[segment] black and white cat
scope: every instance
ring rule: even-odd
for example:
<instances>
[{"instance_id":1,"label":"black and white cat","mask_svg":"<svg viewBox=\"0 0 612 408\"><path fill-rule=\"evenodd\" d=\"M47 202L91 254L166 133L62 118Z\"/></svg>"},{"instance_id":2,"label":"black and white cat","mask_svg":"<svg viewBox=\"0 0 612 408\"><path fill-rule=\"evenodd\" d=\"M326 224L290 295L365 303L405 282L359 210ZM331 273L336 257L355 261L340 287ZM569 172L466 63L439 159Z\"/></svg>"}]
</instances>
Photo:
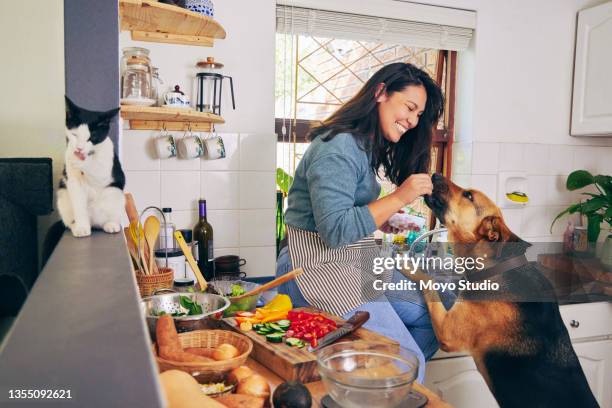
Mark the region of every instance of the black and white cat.
<instances>
[{"instance_id":1,"label":"black and white cat","mask_svg":"<svg viewBox=\"0 0 612 408\"><path fill-rule=\"evenodd\" d=\"M119 108L104 112L90 111L79 107L66 96L66 129L67 147L65 155L65 166L57 194L57 206L64 225L70 229L75 237L90 236L92 227L102 228L106 233L118 233L121 229L121 215L124 210L125 200L123 190L125 183L125 177L118 158L114 151L113 141L108 137L111 119L118 113Z\"/></svg>"}]
</instances>

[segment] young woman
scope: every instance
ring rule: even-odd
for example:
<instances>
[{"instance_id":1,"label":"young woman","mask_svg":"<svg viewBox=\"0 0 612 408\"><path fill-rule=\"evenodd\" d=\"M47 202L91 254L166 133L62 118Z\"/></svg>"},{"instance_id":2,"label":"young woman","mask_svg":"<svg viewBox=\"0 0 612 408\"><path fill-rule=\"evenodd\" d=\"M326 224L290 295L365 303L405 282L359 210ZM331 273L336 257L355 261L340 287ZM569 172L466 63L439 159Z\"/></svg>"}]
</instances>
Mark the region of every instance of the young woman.
<instances>
[{"instance_id":1,"label":"young woman","mask_svg":"<svg viewBox=\"0 0 612 408\"><path fill-rule=\"evenodd\" d=\"M387 222L392 215L421 196L433 192L429 171L433 128L442 114L444 103L441 90L426 72L409 63L392 63L377 71L356 95L310 133L311 143L299 164L288 197L288 206L285 216L288 239L277 260L277 277L301 266L306 272L295 280L281 286L279 291L290 295L296 307L311 305L341 316L351 315L353 310L368 310L371 316L367 327L397 340L404 346L418 353L424 366L424 357L430 358L438 347L425 306L417 292L396 297L373 289L374 279L398 280L403 278L396 270L377 277L372 272L374 258L381 255L371 234L378 229L388 232L393 231ZM379 171L397 187L393 193L379 199L380 186L376 179Z\"/></svg>"}]
</instances>

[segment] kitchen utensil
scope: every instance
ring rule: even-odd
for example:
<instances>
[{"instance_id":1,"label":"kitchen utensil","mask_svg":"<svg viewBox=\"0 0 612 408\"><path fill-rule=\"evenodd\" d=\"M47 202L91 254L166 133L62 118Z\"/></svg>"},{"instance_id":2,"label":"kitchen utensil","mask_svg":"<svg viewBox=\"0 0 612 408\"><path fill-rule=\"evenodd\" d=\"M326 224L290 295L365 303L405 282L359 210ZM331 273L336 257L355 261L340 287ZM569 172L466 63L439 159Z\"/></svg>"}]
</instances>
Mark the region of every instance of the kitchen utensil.
<instances>
[{"instance_id":1,"label":"kitchen utensil","mask_svg":"<svg viewBox=\"0 0 612 408\"><path fill-rule=\"evenodd\" d=\"M160 314L163 313L169 315L186 312L180 303L181 296L188 298L202 306L203 313L198 315L176 316L172 316L178 332L182 332L210 328L215 328L213 321L221 319L223 311L230 306L230 302L225 297L213 294L196 292L192 293L176 293L171 288L164 291L171 293L155 294L151 295L142 299L141 304L141 308L143 315L146 319L151 337L155 341L156 326ZM170 287L173 281L171 280Z\"/></svg>"},{"instance_id":2,"label":"kitchen utensil","mask_svg":"<svg viewBox=\"0 0 612 408\"><path fill-rule=\"evenodd\" d=\"M164 268L162 267L155 273L148 275L141 273L136 273L136 279L141 297L147 297L152 295L157 291L163 289L171 290L173 283L174 271L170 268Z\"/></svg>"},{"instance_id":3,"label":"kitchen utensil","mask_svg":"<svg viewBox=\"0 0 612 408\"><path fill-rule=\"evenodd\" d=\"M146 246L146 241L144 235L144 231L142 227L138 221L130 223L129 228L131 237L138 252L141 263L143 270L146 275L150 275L151 274L149 270L148 265L147 257L144 255L148 253Z\"/></svg>"},{"instance_id":4,"label":"kitchen utensil","mask_svg":"<svg viewBox=\"0 0 612 408\"><path fill-rule=\"evenodd\" d=\"M323 382L329 392L330 397L342 407L353 408L369 407L374 408L397 408L407 397L417 376L419 363L416 355L409 350L384 344L360 341L335 343L320 350L317 354L317 365Z\"/></svg>"},{"instance_id":5,"label":"kitchen utensil","mask_svg":"<svg viewBox=\"0 0 612 408\"><path fill-rule=\"evenodd\" d=\"M220 294L228 296L231 303L231 306L224 311L224 317L229 317L233 316L240 311L254 311L261 296L261 294L255 294L235 301L229 295L232 291L231 289L233 285L239 285L248 292L258 288L262 286L256 283L239 280L215 280L210 283Z\"/></svg>"},{"instance_id":6,"label":"kitchen utensil","mask_svg":"<svg viewBox=\"0 0 612 408\"><path fill-rule=\"evenodd\" d=\"M136 267L138 271L142 272L142 266L140 262L139 255L131 235L129 227L125 227L124 229L124 233L126 240L126 245Z\"/></svg>"},{"instance_id":7,"label":"kitchen utensil","mask_svg":"<svg viewBox=\"0 0 612 408\"><path fill-rule=\"evenodd\" d=\"M175 274L175 279L179 279L192 278L187 275L186 268L186 260L181 249L179 248L164 248L166 249L156 250L155 253L155 261L158 267L169 267L173 269ZM191 277L194 279L196 277Z\"/></svg>"},{"instance_id":8,"label":"kitchen utensil","mask_svg":"<svg viewBox=\"0 0 612 408\"><path fill-rule=\"evenodd\" d=\"M319 340L317 347L313 347L309 346L309 351L314 352L334 342L344 336L356 330L369 320L370 316L369 312L365 311L358 311L340 327L324 336L323 338Z\"/></svg>"},{"instance_id":9,"label":"kitchen utensil","mask_svg":"<svg viewBox=\"0 0 612 408\"><path fill-rule=\"evenodd\" d=\"M226 157L226 153L223 140L220 136L207 136L202 140L203 146L206 152L205 158L209 160L221 159Z\"/></svg>"},{"instance_id":10,"label":"kitchen utensil","mask_svg":"<svg viewBox=\"0 0 612 408\"><path fill-rule=\"evenodd\" d=\"M151 71L148 59L136 57L134 57L127 60L127 66L123 75L122 86L122 93L121 97L124 99L147 100L151 101Z\"/></svg>"},{"instance_id":11,"label":"kitchen utensil","mask_svg":"<svg viewBox=\"0 0 612 408\"><path fill-rule=\"evenodd\" d=\"M145 220L144 227L144 234L149 250L148 249L149 260L148 258L149 266L149 271L153 271L154 253L154 249L157 239L159 235L160 227L160 223L158 218L154 216L150 216Z\"/></svg>"},{"instance_id":12,"label":"kitchen utensil","mask_svg":"<svg viewBox=\"0 0 612 408\"><path fill-rule=\"evenodd\" d=\"M179 140L178 145L178 149L180 157L184 159L194 159L202 156L204 152L203 144L201 139L196 135L189 133Z\"/></svg>"},{"instance_id":13,"label":"kitchen utensil","mask_svg":"<svg viewBox=\"0 0 612 408\"><path fill-rule=\"evenodd\" d=\"M219 346L224 343L232 345L238 349L239 355L233 358L219 361L201 362L193 363L177 362L164 359L158 356L155 344L153 346L153 353L156 357L160 371L165 371L171 369L177 369L189 373L201 384L215 382L221 382L226 380L228 372L244 364L252 351L253 345L249 339L240 334L225 330L197 330L184 333L178 335L182 348L195 347L207 349L212 353L214 348Z\"/></svg>"},{"instance_id":14,"label":"kitchen utensil","mask_svg":"<svg viewBox=\"0 0 612 408\"><path fill-rule=\"evenodd\" d=\"M177 156L177 150L175 140L173 136L165 131L162 131L162 134L155 139L155 145L158 158L163 159L168 159Z\"/></svg>"},{"instance_id":15,"label":"kitchen utensil","mask_svg":"<svg viewBox=\"0 0 612 408\"><path fill-rule=\"evenodd\" d=\"M278 286L286 282L294 279L303 273L303 268L297 268L290 272L269 282L258 287L239 296L231 298L232 302L251 296L262 293L265 291Z\"/></svg>"},{"instance_id":16,"label":"kitchen utensil","mask_svg":"<svg viewBox=\"0 0 612 408\"><path fill-rule=\"evenodd\" d=\"M195 106L196 110L203 112L208 112L221 115L222 86L224 78L228 78L230 82L230 87L232 99L232 106L235 110L235 102L232 77L223 75L217 72L224 65L215 61L213 57L207 57L207 60L199 61L196 65L202 72L196 73L196 81L195 88L196 102Z\"/></svg>"},{"instance_id":17,"label":"kitchen utensil","mask_svg":"<svg viewBox=\"0 0 612 408\"><path fill-rule=\"evenodd\" d=\"M219 273L228 272L233 272L238 271L240 267L246 265L246 260L236 255L224 255L214 259L215 267L215 272L221 272Z\"/></svg>"},{"instance_id":18,"label":"kitchen utensil","mask_svg":"<svg viewBox=\"0 0 612 408\"><path fill-rule=\"evenodd\" d=\"M164 106L176 108L190 108L190 103L189 99L180 89L180 85L175 85L174 90L167 92L164 96L164 102L165 102Z\"/></svg>"},{"instance_id":19,"label":"kitchen utensil","mask_svg":"<svg viewBox=\"0 0 612 408\"><path fill-rule=\"evenodd\" d=\"M397 408L421 408L425 406L428 402L428 398L424 395L422 393L418 392L413 389L410 392L407 397ZM321 404L323 408L344 408L337 403L336 403L328 394L321 399ZM414 386L419 383L414 383L413 387Z\"/></svg>"},{"instance_id":20,"label":"kitchen utensil","mask_svg":"<svg viewBox=\"0 0 612 408\"><path fill-rule=\"evenodd\" d=\"M154 105L159 106L159 101L160 97L159 93L163 82L159 75L159 68L155 67L151 67L152 72L151 73L152 80L151 89L151 98L154 102Z\"/></svg>"},{"instance_id":21,"label":"kitchen utensil","mask_svg":"<svg viewBox=\"0 0 612 408\"><path fill-rule=\"evenodd\" d=\"M179 246L183 252L187 261L191 267L191 268L194 273L200 287L200 291L205 291L207 287L207 284L193 256L189 247L180 231L175 231L175 238Z\"/></svg>"},{"instance_id":22,"label":"kitchen utensil","mask_svg":"<svg viewBox=\"0 0 612 408\"><path fill-rule=\"evenodd\" d=\"M306 347L301 348L291 347L284 343L272 343L267 341L265 336L257 334L255 331L241 332L234 317L222 319L223 327L243 334L251 339L254 347L251 357L268 368L286 381L299 381L306 383L321 380L317 367L316 354L309 352ZM361 327L354 332L347 335L344 339L388 344L391 349L399 349L398 343L384 336ZM296 308L295 311L302 311L310 313L319 313L335 322L339 326L343 325L345 321L340 318L313 308Z\"/></svg>"}]
</instances>

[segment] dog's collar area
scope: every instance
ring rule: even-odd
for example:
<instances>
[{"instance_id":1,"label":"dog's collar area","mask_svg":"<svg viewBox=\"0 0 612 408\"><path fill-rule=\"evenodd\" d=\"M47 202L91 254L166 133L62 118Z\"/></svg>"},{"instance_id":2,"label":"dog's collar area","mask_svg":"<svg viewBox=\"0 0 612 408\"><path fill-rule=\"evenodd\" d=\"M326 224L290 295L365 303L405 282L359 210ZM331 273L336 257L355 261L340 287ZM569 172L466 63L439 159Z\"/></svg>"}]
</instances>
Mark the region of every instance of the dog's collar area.
<instances>
[{"instance_id":1,"label":"dog's collar area","mask_svg":"<svg viewBox=\"0 0 612 408\"><path fill-rule=\"evenodd\" d=\"M507 271L519 268L524 266L528 264L528 260L524 254L509 258L489 268L480 271L472 272L467 275L468 280L472 282L480 281L488 279L494 276L499 275Z\"/></svg>"}]
</instances>

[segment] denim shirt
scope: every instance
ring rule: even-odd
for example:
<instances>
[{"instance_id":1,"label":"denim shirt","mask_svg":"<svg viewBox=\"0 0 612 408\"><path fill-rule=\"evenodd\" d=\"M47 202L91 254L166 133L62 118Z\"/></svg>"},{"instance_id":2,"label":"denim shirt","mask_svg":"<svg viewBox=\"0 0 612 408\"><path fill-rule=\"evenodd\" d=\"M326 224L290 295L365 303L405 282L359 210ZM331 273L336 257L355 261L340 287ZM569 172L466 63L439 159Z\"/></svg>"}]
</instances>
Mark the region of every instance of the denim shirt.
<instances>
[{"instance_id":1,"label":"denim shirt","mask_svg":"<svg viewBox=\"0 0 612 408\"><path fill-rule=\"evenodd\" d=\"M352 134L342 133L336 135L332 140L325 142L319 136L311 143L298 166L288 196L288 206L285 216L285 223L296 228L318 232L324 243L333 248L354 243L374 232L377 228L367 205L378 198L381 188L370 165L370 153L361 149Z\"/></svg>"}]
</instances>

